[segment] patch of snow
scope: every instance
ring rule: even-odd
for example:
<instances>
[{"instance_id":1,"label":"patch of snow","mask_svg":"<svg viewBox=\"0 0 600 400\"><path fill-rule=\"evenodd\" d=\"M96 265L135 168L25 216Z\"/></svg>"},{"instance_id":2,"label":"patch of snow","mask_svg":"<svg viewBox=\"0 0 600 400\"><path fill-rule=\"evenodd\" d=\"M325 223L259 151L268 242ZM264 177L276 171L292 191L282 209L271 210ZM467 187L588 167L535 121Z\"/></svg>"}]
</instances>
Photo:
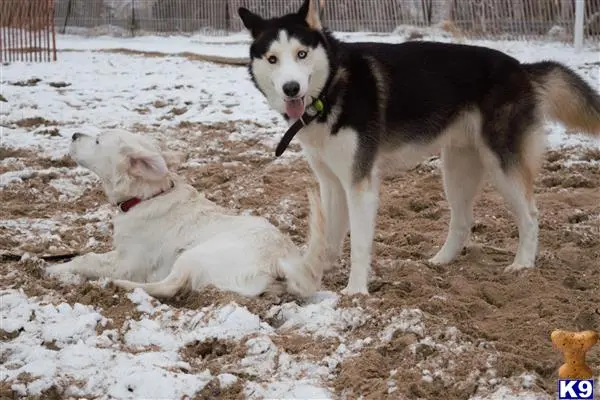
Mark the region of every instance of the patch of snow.
<instances>
[{"instance_id":1,"label":"patch of snow","mask_svg":"<svg viewBox=\"0 0 600 400\"><path fill-rule=\"evenodd\" d=\"M234 375L227 373L222 373L224 374L219 374L217 378L218 378L219 384L221 388L225 389L231 386L237 382L238 378Z\"/></svg>"},{"instance_id":2,"label":"patch of snow","mask_svg":"<svg viewBox=\"0 0 600 400\"><path fill-rule=\"evenodd\" d=\"M155 314L157 300L146 293L143 289L136 288L131 292L126 295L134 304L137 304L137 311L151 315Z\"/></svg>"},{"instance_id":3,"label":"patch of snow","mask_svg":"<svg viewBox=\"0 0 600 400\"><path fill-rule=\"evenodd\" d=\"M128 329L124 336L126 344L138 348L144 348L150 346L157 346L163 349L175 351L182 347L187 343L195 341L205 341L212 338L221 339L241 339L251 334L266 333L273 333L273 328L261 321L257 315L251 313L244 307L231 303L219 308L207 307L197 312L188 312L179 316L178 321L174 323L173 316L173 311L170 307L165 305L153 306L149 300L142 297L140 289L129 296L138 304L138 310L149 311L150 316L142 318L138 321L129 321ZM151 318L155 313L157 318Z\"/></svg>"},{"instance_id":4,"label":"patch of snow","mask_svg":"<svg viewBox=\"0 0 600 400\"><path fill-rule=\"evenodd\" d=\"M246 357L240 363L244 372L261 377L272 377L265 382L263 378L261 382L251 382L246 385L245 392L248 399L279 398L330 398L329 391L321 387L320 380L328 378L331 370L325 366L321 367L316 364L305 361L295 361L287 353L279 351L277 347L269 337L260 337L247 340L248 350Z\"/></svg>"},{"instance_id":5,"label":"patch of snow","mask_svg":"<svg viewBox=\"0 0 600 400\"><path fill-rule=\"evenodd\" d=\"M522 383L522 387L526 389L531 389L537 380L537 378L535 375L528 373L524 373L521 375Z\"/></svg>"},{"instance_id":6,"label":"patch of snow","mask_svg":"<svg viewBox=\"0 0 600 400\"><path fill-rule=\"evenodd\" d=\"M243 368L244 372L259 376L268 376L274 373L278 366L278 349L269 336L263 336L249 339L246 343L248 348L246 357L241 360L240 365Z\"/></svg>"},{"instance_id":7,"label":"patch of snow","mask_svg":"<svg viewBox=\"0 0 600 400\"><path fill-rule=\"evenodd\" d=\"M99 398L119 398L124 399L149 398L179 398L185 395L193 395L212 379L208 371L198 374L179 372L183 366L178 353L161 351L132 354L107 347L107 341L116 346L106 335L101 340L96 332L96 325L103 320L102 315L91 307L77 304L73 306L63 303L56 306L42 303L16 290L2 290L0 294L0 311L3 329L9 332L17 331L19 336L3 344L0 355L5 362L1 374L2 381L12 381L22 374L30 374L27 383L14 384L11 388L23 396L35 396L54 385L63 390L66 396L93 396ZM44 343L53 343L53 347L45 347Z\"/></svg>"},{"instance_id":8,"label":"patch of snow","mask_svg":"<svg viewBox=\"0 0 600 400\"><path fill-rule=\"evenodd\" d=\"M211 312L205 327L198 328L193 332L193 337L197 340L208 338L229 339L237 339L255 333L273 333L272 327L261 321L258 316L249 312L247 308L241 307L234 303L231 303Z\"/></svg>"},{"instance_id":9,"label":"patch of snow","mask_svg":"<svg viewBox=\"0 0 600 400\"><path fill-rule=\"evenodd\" d=\"M85 185L75 182L71 179L67 178L58 178L50 181L49 184L51 186L61 193L62 193L59 197L59 201L66 201L75 200L81 196L85 191L87 189Z\"/></svg>"},{"instance_id":10,"label":"patch of snow","mask_svg":"<svg viewBox=\"0 0 600 400\"><path fill-rule=\"evenodd\" d=\"M246 388L245 393L248 400L269 399L316 399L323 400L333 398L327 389L315 386L308 381L304 380L291 381L286 380L267 384L260 384L252 382Z\"/></svg>"},{"instance_id":11,"label":"patch of snow","mask_svg":"<svg viewBox=\"0 0 600 400\"><path fill-rule=\"evenodd\" d=\"M424 334L423 312L418 309L402 309L399 315L392 317L390 322L380 334L380 339L385 342L390 341L397 330L404 333L413 333L419 336L423 336Z\"/></svg>"},{"instance_id":12,"label":"patch of snow","mask_svg":"<svg viewBox=\"0 0 600 400\"><path fill-rule=\"evenodd\" d=\"M4 228L12 232L11 238L21 243L29 243L34 242L48 245L48 250L52 250L62 243L62 238L56 233L61 229L61 224L57 221L45 219L29 218L20 218L12 220L0 220L0 228Z\"/></svg>"},{"instance_id":13,"label":"patch of snow","mask_svg":"<svg viewBox=\"0 0 600 400\"><path fill-rule=\"evenodd\" d=\"M319 292L310 299L307 304L300 306L295 303L286 303L282 305L274 306L270 309L267 315L270 318L274 318L284 322L279 328L280 331L293 330L303 333L309 333L317 337L340 337L340 333L360 326L368 319L367 314L360 308L347 308L341 309L336 307L339 300L339 296L332 292Z\"/></svg>"}]
</instances>

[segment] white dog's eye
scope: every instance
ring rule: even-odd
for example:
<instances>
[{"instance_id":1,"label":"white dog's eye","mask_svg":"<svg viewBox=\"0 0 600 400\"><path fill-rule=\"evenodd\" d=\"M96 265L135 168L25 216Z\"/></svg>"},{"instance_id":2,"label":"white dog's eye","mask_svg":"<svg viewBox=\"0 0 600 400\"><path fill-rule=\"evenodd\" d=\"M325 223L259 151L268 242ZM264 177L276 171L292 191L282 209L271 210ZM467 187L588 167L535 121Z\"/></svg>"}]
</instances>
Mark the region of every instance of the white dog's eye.
<instances>
[{"instance_id":1,"label":"white dog's eye","mask_svg":"<svg viewBox=\"0 0 600 400\"><path fill-rule=\"evenodd\" d=\"M269 56L267 59L270 64L274 64L277 63L277 57L272 55L273 56Z\"/></svg>"},{"instance_id":2,"label":"white dog's eye","mask_svg":"<svg viewBox=\"0 0 600 400\"><path fill-rule=\"evenodd\" d=\"M307 54L307 51L303 50L300 50L297 54L297 55L299 59L303 59L306 58Z\"/></svg>"},{"instance_id":3,"label":"white dog's eye","mask_svg":"<svg viewBox=\"0 0 600 400\"><path fill-rule=\"evenodd\" d=\"M96 144L99 144L99 138L95 138L97 139L95 140Z\"/></svg>"}]
</instances>

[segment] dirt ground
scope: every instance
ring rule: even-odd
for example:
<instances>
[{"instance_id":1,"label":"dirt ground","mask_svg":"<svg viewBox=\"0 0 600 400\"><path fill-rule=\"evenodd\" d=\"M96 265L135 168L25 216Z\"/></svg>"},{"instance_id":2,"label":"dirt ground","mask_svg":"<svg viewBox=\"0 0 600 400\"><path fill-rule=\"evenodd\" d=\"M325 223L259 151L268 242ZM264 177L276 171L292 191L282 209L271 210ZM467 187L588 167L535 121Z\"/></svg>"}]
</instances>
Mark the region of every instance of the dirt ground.
<instances>
[{"instance_id":1,"label":"dirt ground","mask_svg":"<svg viewBox=\"0 0 600 400\"><path fill-rule=\"evenodd\" d=\"M369 321L348 334L355 338L377 337L397 310L418 308L427 314L427 323L442 332L456 326L460 337L455 341L474 343L473 347L446 350L422 344L413 353L409 345L417 340L418 334L409 333L393 336L390 341L365 347L360 354L341 363L331 384L340 397L364 395L368 399L396 398L465 399L478 390L478 373L494 367L498 379L518 376L526 372L537 374L531 386L554 397L561 356L551 345L550 334L553 329L579 330L600 328L600 154L600 150L548 152L534 191L540 213L540 246L536 269L511 275L502 271L513 259L517 238L516 225L496 190L486 184L476 204L472 243L457 261L445 267L430 266L426 261L444 242L450 213L443 194L440 174L434 160L383 181L374 250L373 274L369 297L343 298L342 305L361 306L371 314ZM305 189L317 184L303 158L287 163L274 161L273 149L252 141L229 141L236 124L211 125L184 124L167 135L187 143L187 157L209 160L204 166L177 168L194 186L220 205L265 216L300 244L304 244L308 209ZM31 294L55 293L70 302L101 305L117 324L125 318L137 318L135 308L119 289L96 289L88 285L66 287L44 277L34 264L20 263L24 270L15 275L16 261L5 257L0 264L0 286L19 286ZM41 174L0 190L0 220L21 217L47 218L62 210L80 214L106 203L98 185L88 190L76 202L64 203L48 184L53 175ZM181 354L192 366L221 370L245 352L234 343L217 342L190 344ZM250 300L210 291L175 298L167 303L186 310L234 299L273 324L265 314L274 299L264 298ZM278 344L291 353L321 358L339 346L337 339L314 344L299 336L281 337ZM32 153L3 148L1 157L16 156L27 166L39 168L72 168L70 160L39 159ZM55 252L76 252L89 240L88 219L74 219L72 230L62 239L68 246ZM338 292L347 284L349 251L347 243L341 265L326 275L323 287ZM10 230L0 230L0 248L40 255L47 251L41 244L16 242ZM241 385L220 392L218 384L207 387L197 398L241 398ZM600 344L588 353L588 364L598 373L600 369ZM104 249L110 248L110 235L99 231L93 233ZM483 357L476 344L493 347L495 358ZM423 369L441 370L445 373L424 381ZM391 369L396 371L392 377L397 389L388 395ZM568 163L573 159L597 163ZM204 135L189 135L194 131L202 131ZM10 395L5 387L2 394Z\"/></svg>"}]
</instances>

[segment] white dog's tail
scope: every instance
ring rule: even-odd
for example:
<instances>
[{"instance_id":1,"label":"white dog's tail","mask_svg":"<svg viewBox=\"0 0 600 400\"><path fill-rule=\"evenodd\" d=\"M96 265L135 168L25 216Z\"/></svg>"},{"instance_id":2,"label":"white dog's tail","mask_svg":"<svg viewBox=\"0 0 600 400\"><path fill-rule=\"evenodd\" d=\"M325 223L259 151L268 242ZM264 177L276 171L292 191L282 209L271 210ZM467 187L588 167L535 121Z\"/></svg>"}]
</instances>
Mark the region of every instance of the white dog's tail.
<instances>
[{"instance_id":1,"label":"white dog's tail","mask_svg":"<svg viewBox=\"0 0 600 400\"><path fill-rule=\"evenodd\" d=\"M172 271L169 275L161 281L149 283L141 283L125 280L116 280L112 282L117 286L127 290L132 290L136 288L140 288L146 291L150 296L158 298L168 298L173 297L176 293L187 285L189 277L189 274L183 271Z\"/></svg>"},{"instance_id":2,"label":"white dog's tail","mask_svg":"<svg viewBox=\"0 0 600 400\"><path fill-rule=\"evenodd\" d=\"M286 279L288 291L297 295L304 297L308 297L317 291L320 287L325 266L324 261L324 256L326 248L325 239L325 225L323 213L319 196L315 190L309 190L308 195L310 212L309 223L309 233L307 250L302 257L293 257L280 260L280 266Z\"/></svg>"}]
</instances>

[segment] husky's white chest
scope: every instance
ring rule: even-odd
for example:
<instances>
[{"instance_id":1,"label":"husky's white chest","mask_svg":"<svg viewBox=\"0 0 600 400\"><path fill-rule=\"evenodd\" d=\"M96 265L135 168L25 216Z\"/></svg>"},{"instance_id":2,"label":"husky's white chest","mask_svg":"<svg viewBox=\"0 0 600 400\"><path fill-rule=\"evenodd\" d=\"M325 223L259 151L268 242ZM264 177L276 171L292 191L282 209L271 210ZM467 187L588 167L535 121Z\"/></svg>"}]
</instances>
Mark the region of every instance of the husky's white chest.
<instances>
[{"instance_id":1,"label":"husky's white chest","mask_svg":"<svg viewBox=\"0 0 600 400\"><path fill-rule=\"evenodd\" d=\"M314 124L303 129L298 135L298 139L309 162L313 168L325 167L343 181L350 181L352 176L352 168L355 156L358 146L358 133L352 129L341 129L335 134L331 134L330 125L326 124Z\"/></svg>"}]
</instances>

